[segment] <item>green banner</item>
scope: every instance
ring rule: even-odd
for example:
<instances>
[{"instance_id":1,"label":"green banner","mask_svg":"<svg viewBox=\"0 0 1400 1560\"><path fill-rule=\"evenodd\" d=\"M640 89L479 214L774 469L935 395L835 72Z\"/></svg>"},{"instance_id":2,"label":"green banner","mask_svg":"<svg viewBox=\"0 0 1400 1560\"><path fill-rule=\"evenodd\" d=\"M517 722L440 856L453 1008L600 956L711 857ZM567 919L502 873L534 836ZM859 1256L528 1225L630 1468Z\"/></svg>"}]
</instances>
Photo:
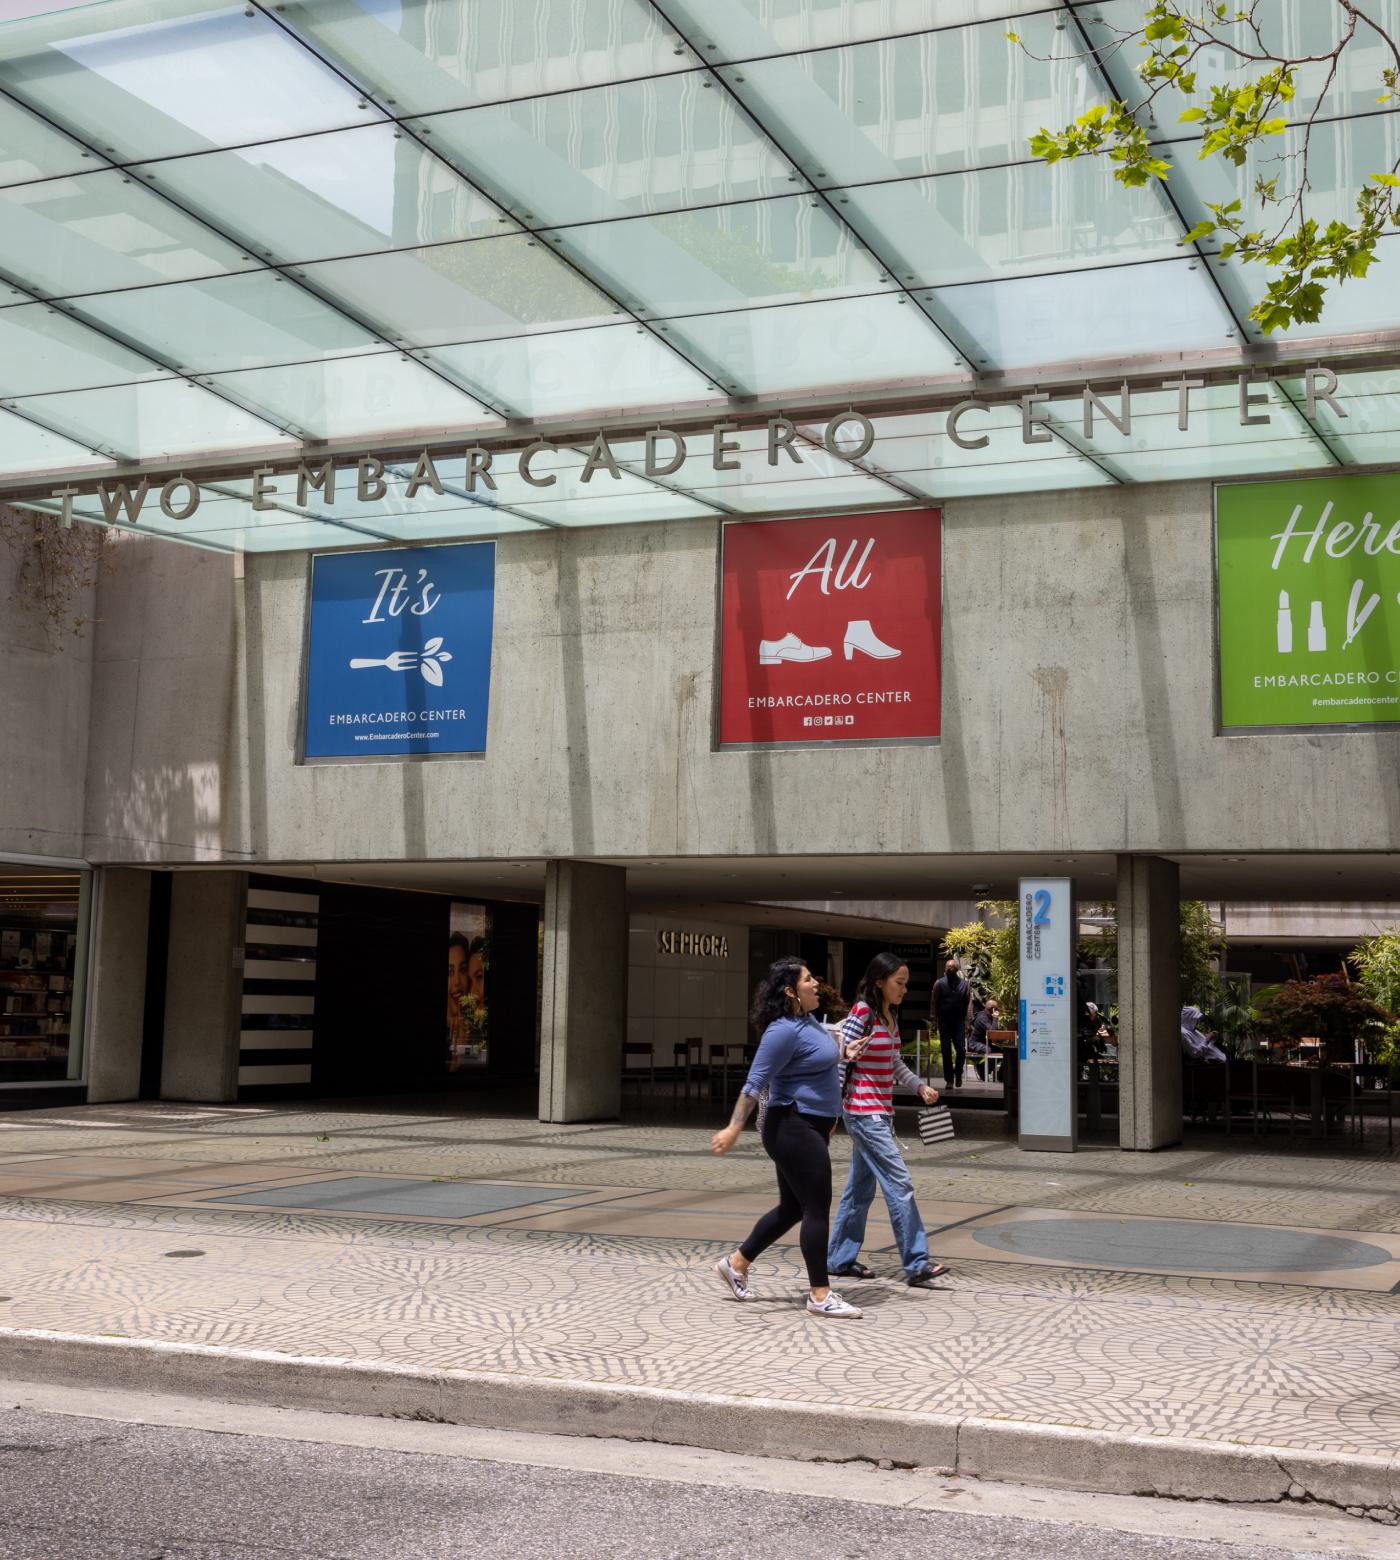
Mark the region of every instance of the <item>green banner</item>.
<instances>
[{"instance_id":1,"label":"green banner","mask_svg":"<svg viewBox=\"0 0 1400 1560\"><path fill-rule=\"evenodd\" d=\"M1400 475L1346 476L1221 485L1216 490L1220 703L1223 728L1336 726L1400 724Z\"/></svg>"}]
</instances>

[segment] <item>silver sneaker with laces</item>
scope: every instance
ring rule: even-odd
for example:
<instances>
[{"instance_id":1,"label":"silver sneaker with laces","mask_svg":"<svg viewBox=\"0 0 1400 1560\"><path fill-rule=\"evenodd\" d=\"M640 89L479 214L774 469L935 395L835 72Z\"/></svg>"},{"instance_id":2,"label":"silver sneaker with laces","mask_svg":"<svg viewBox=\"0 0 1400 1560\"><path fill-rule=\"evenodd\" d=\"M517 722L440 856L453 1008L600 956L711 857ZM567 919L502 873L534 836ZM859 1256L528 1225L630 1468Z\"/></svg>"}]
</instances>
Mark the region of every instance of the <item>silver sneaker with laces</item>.
<instances>
[{"instance_id":1,"label":"silver sneaker with laces","mask_svg":"<svg viewBox=\"0 0 1400 1560\"><path fill-rule=\"evenodd\" d=\"M845 1318L854 1319L863 1317L863 1310L847 1302L833 1290L819 1303L809 1295L806 1304L807 1311L814 1315L835 1318Z\"/></svg>"},{"instance_id":2,"label":"silver sneaker with laces","mask_svg":"<svg viewBox=\"0 0 1400 1560\"><path fill-rule=\"evenodd\" d=\"M734 1299L741 1301L753 1299L752 1292L746 1282L745 1277L736 1270L728 1257L723 1257L714 1264L713 1269L719 1276Z\"/></svg>"}]
</instances>

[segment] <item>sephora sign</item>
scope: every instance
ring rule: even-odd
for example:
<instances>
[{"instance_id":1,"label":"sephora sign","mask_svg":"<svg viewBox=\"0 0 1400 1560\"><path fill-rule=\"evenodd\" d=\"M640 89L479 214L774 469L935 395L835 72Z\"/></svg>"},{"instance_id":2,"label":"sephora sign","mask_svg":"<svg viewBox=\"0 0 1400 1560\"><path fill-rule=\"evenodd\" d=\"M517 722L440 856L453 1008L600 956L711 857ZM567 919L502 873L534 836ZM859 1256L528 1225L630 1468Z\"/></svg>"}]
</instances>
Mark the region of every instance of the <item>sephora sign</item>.
<instances>
[{"instance_id":1,"label":"sephora sign","mask_svg":"<svg viewBox=\"0 0 1400 1560\"><path fill-rule=\"evenodd\" d=\"M720 745L734 747L851 742L930 741L940 734L940 513L936 508L861 516L727 524L723 534Z\"/></svg>"}]
</instances>

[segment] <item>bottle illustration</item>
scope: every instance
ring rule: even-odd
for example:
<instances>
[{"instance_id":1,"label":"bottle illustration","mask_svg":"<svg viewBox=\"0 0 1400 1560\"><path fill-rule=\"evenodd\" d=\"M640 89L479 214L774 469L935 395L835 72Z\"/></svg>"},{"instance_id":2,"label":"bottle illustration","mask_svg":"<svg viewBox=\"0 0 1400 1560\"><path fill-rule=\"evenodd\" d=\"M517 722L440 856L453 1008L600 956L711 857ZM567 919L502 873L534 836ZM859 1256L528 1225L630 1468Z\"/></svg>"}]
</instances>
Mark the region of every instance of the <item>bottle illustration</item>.
<instances>
[{"instance_id":1,"label":"bottle illustration","mask_svg":"<svg viewBox=\"0 0 1400 1560\"><path fill-rule=\"evenodd\" d=\"M1277 649L1280 654L1291 653L1293 646L1293 631L1289 597L1286 590L1280 590L1276 631L1277 639Z\"/></svg>"},{"instance_id":2,"label":"bottle illustration","mask_svg":"<svg viewBox=\"0 0 1400 1560\"><path fill-rule=\"evenodd\" d=\"M1326 628L1323 616L1323 603L1319 600L1314 600L1311 605L1307 641L1308 652L1321 652L1326 650L1327 646Z\"/></svg>"}]
</instances>

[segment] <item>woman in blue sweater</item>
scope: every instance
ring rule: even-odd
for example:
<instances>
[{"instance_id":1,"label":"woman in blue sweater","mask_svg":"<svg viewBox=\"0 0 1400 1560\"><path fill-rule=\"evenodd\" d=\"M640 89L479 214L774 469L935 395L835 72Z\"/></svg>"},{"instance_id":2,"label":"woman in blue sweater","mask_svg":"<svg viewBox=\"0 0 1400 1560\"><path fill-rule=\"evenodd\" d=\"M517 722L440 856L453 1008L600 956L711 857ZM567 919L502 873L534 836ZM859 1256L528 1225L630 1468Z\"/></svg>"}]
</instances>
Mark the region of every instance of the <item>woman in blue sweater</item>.
<instances>
[{"instance_id":1,"label":"woman in blue sweater","mask_svg":"<svg viewBox=\"0 0 1400 1560\"><path fill-rule=\"evenodd\" d=\"M822 1317L855 1318L863 1314L830 1289L826 1264L832 1181L828 1143L841 1112L838 1066L842 1048L812 1016L819 1001L818 980L796 958L775 962L756 990L749 1019L763 1036L728 1126L712 1135L712 1150L719 1155L731 1150L765 1085L769 1094L762 1132L763 1147L775 1164L780 1201L759 1219L741 1247L715 1264L715 1271L732 1297L743 1302L753 1297L746 1278L752 1261L800 1221L800 1244L810 1286L807 1311Z\"/></svg>"}]
</instances>

